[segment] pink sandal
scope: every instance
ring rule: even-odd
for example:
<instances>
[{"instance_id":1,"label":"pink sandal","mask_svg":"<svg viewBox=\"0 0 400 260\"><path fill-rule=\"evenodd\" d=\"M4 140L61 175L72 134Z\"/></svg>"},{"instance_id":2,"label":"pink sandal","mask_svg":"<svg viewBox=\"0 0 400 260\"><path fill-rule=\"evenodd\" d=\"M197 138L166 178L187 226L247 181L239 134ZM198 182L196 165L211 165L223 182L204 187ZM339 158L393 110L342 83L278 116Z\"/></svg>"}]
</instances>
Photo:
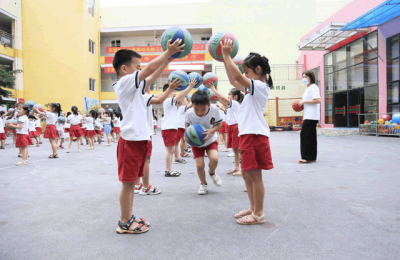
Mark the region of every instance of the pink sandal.
<instances>
[{"instance_id":1,"label":"pink sandal","mask_svg":"<svg viewBox=\"0 0 400 260\"><path fill-rule=\"evenodd\" d=\"M252 214L252 211L249 209L245 210L240 211L238 214L235 214L235 218L241 218L246 216Z\"/></svg>"},{"instance_id":2,"label":"pink sandal","mask_svg":"<svg viewBox=\"0 0 400 260\"><path fill-rule=\"evenodd\" d=\"M264 224L265 222L265 217L264 213L262 216L257 216L253 213L251 213L251 217L252 216L254 220L252 220L250 219L250 215L248 215L244 217L238 219L237 222L239 224L243 225L247 225Z\"/></svg>"}]
</instances>

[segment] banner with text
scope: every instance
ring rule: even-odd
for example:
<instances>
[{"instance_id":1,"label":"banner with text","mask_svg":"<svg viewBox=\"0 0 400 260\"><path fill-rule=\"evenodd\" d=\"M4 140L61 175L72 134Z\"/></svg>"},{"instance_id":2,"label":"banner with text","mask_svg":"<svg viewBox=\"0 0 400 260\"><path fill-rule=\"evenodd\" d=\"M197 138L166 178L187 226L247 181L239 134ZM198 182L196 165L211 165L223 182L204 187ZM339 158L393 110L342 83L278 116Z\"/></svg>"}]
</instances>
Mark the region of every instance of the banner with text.
<instances>
[{"instance_id":1,"label":"banner with text","mask_svg":"<svg viewBox=\"0 0 400 260\"><path fill-rule=\"evenodd\" d=\"M186 61L204 61L205 59L205 55L204 53L202 54L189 54L185 57L180 59L174 59L173 62ZM151 61L158 57L160 55L143 55L140 61L146 63ZM105 59L105 63L108 64L112 64L113 60L113 56L106 56Z\"/></svg>"},{"instance_id":2,"label":"banner with text","mask_svg":"<svg viewBox=\"0 0 400 260\"><path fill-rule=\"evenodd\" d=\"M116 53L118 50L123 49L127 49L132 50L138 52L163 52L163 50L161 46L134 46L130 47L106 47L106 53ZM206 50L206 44L194 44L192 47L192 51L197 50Z\"/></svg>"}]
</instances>

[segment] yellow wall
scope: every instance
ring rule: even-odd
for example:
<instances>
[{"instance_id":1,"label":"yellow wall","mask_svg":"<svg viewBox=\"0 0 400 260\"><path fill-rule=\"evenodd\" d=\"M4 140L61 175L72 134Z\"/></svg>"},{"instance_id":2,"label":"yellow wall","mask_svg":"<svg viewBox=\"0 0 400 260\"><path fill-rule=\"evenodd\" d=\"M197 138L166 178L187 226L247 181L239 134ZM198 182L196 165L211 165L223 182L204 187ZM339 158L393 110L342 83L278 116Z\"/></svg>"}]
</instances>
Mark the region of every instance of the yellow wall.
<instances>
[{"instance_id":1,"label":"yellow wall","mask_svg":"<svg viewBox=\"0 0 400 260\"><path fill-rule=\"evenodd\" d=\"M69 111L72 105L76 105L80 110L84 110L84 97L100 99L100 82L98 57L100 44L98 31L99 17L98 7L100 2L96 0L95 17L91 16L88 11L88 0L72 0L64 1L42 0L23 0L22 6L24 50L23 48L24 68L25 100L32 100L43 105L53 102L61 103L63 111ZM89 52L89 38L97 43L95 55ZM89 91L89 77L96 79L96 92Z\"/></svg>"}]
</instances>

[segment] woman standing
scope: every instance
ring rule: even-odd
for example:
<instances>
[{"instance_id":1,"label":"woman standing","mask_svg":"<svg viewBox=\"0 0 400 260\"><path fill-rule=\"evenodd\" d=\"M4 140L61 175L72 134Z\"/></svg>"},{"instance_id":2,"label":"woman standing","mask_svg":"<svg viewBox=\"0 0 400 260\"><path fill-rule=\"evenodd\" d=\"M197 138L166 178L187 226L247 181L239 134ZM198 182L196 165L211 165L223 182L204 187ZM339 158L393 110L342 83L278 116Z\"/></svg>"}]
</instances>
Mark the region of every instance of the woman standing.
<instances>
[{"instance_id":1,"label":"woman standing","mask_svg":"<svg viewBox=\"0 0 400 260\"><path fill-rule=\"evenodd\" d=\"M309 163L316 162L317 158L317 133L316 128L318 123L320 119L320 91L319 87L315 83L315 76L313 72L308 70L303 73L303 78L302 80L303 84L307 86L307 88L303 96L301 101L298 102L300 106L304 105L303 124L300 136L301 140L301 158L298 163Z\"/></svg>"}]
</instances>

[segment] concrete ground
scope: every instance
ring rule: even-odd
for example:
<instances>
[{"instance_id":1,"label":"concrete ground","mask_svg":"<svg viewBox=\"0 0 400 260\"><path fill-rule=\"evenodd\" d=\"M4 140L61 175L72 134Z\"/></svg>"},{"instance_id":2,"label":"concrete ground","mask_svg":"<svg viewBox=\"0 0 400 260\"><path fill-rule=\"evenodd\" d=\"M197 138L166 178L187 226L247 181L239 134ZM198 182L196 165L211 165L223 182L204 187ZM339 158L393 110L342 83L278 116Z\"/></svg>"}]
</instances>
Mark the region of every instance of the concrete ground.
<instances>
[{"instance_id":1,"label":"concrete ground","mask_svg":"<svg viewBox=\"0 0 400 260\"><path fill-rule=\"evenodd\" d=\"M86 151L85 145L81 154L76 153L77 149L75 142L71 154L60 151L60 158L55 160L47 159L51 149L47 139L40 148L30 147L30 165L15 167L17 161L17 150L10 144L0 151L0 259L341 259L400 259L400 139L369 136L319 137L318 163L308 165L299 165L299 134L287 132L273 132L270 140L275 169L264 172L266 224L257 226L243 226L236 224L234 214L249 207L242 177L227 176L226 172L233 167L232 159L221 152L218 170L223 182L222 187L216 187L209 178L209 193L204 196L197 195L199 183L193 158L188 158L187 165L173 165L184 174L178 178L165 178L163 173L164 167L164 148L160 133L155 136L151 169L151 184L162 189L162 194L155 196L135 196L134 214L151 222L150 232L140 235L120 235L115 232L120 214L119 201L120 184L117 177L116 144L111 147L97 146L95 151Z\"/></svg>"}]
</instances>

